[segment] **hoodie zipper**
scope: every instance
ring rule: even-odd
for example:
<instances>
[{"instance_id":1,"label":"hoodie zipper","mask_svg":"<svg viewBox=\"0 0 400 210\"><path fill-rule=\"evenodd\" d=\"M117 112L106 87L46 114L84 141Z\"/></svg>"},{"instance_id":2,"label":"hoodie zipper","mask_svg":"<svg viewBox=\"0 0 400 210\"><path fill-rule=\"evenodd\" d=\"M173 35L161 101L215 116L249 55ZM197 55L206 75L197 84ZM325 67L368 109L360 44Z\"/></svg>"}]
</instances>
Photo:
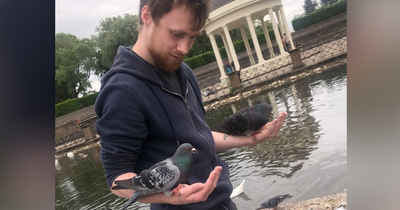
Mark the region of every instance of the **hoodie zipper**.
<instances>
[{"instance_id":1,"label":"hoodie zipper","mask_svg":"<svg viewBox=\"0 0 400 210\"><path fill-rule=\"evenodd\" d=\"M201 133L199 131L193 120L192 114L190 110L192 110L187 102L186 98L188 91L189 87L187 87L185 95L185 98L181 95L171 91L163 87L162 88L163 90L169 93L177 96L183 99L184 102L187 108L187 110L189 113L191 121L193 125L196 129L197 133L203 138L209 147L210 151L210 165L212 165L212 161L213 157L212 150L210 143L208 142L206 137ZM189 85L189 81L187 84Z\"/></svg>"}]
</instances>

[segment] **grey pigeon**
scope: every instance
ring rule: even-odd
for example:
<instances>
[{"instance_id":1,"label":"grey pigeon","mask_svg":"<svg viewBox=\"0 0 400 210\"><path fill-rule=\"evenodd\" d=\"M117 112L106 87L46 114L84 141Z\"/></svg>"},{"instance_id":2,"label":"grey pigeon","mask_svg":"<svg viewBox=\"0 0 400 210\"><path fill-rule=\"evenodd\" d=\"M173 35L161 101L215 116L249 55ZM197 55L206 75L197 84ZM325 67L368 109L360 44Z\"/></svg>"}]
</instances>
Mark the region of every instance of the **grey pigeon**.
<instances>
[{"instance_id":1,"label":"grey pigeon","mask_svg":"<svg viewBox=\"0 0 400 210\"><path fill-rule=\"evenodd\" d=\"M262 126L266 124L271 116L273 117L272 108L269 104L265 103L261 103L256 105L244 108L231 115L222 121L222 123L216 126L213 130L224 133L230 135L243 135L247 136L254 135Z\"/></svg>"},{"instance_id":2,"label":"grey pigeon","mask_svg":"<svg viewBox=\"0 0 400 210\"><path fill-rule=\"evenodd\" d=\"M171 157L155 164L148 169L143 171L139 174L131 179L114 181L117 186L112 187L113 190L120 189L130 189L135 190L135 192L123 207L122 210L126 209L130 205L144 196L162 192L169 196L173 193L178 193L178 189L182 186L180 184L186 183L191 175L193 167L193 160L192 153L198 153L196 149L189 143L184 143L178 147L174 155Z\"/></svg>"},{"instance_id":3,"label":"grey pigeon","mask_svg":"<svg viewBox=\"0 0 400 210\"><path fill-rule=\"evenodd\" d=\"M265 208L273 208L271 209L276 210L278 206L279 202L280 203L288 197L291 196L288 194L284 194L286 195L278 195L274 197L270 198L266 201L260 204L262 206L256 209L257 210Z\"/></svg>"}]
</instances>

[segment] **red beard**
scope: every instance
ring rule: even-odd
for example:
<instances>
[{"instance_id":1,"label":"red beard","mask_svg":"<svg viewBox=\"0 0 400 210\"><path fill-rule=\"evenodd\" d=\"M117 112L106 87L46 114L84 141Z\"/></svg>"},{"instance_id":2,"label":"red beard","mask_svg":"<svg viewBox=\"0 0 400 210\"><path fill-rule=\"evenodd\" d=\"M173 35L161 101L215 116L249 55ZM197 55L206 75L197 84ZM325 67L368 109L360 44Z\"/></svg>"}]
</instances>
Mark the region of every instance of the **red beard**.
<instances>
[{"instance_id":1,"label":"red beard","mask_svg":"<svg viewBox=\"0 0 400 210\"><path fill-rule=\"evenodd\" d=\"M172 53L164 53L159 51L154 47L153 43L153 37L151 37L148 49L153 59L154 59L155 65L165 71L170 72L176 71L179 67L183 60L185 56L178 52ZM173 56L180 58L178 59L174 59Z\"/></svg>"}]
</instances>

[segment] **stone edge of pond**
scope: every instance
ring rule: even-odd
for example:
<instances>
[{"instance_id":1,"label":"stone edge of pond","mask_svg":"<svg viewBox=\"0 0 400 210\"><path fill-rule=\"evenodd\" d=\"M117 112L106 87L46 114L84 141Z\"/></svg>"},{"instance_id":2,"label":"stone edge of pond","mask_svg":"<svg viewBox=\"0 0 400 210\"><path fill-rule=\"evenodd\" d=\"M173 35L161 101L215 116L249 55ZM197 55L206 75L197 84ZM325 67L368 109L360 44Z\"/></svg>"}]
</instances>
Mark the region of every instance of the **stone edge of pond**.
<instances>
[{"instance_id":1,"label":"stone edge of pond","mask_svg":"<svg viewBox=\"0 0 400 210\"><path fill-rule=\"evenodd\" d=\"M322 210L330 209L334 210L339 208L342 205L346 205L346 210L347 208L347 192L345 189L344 191L338 192L330 195L322 196L296 202L290 203L284 203L278 206L278 210L290 210L294 209L299 210L304 210L308 209L317 210L324 209Z\"/></svg>"},{"instance_id":2,"label":"stone edge of pond","mask_svg":"<svg viewBox=\"0 0 400 210\"><path fill-rule=\"evenodd\" d=\"M64 147L64 148L56 150L55 153L55 159L57 159L65 155L69 152L76 153L80 152L80 151L88 148L91 147L100 145L100 138L99 136L95 136L97 137L89 140L83 140L82 142L74 143L70 143L70 145Z\"/></svg>"},{"instance_id":3,"label":"stone edge of pond","mask_svg":"<svg viewBox=\"0 0 400 210\"><path fill-rule=\"evenodd\" d=\"M261 91L272 90L277 89L282 86L293 83L298 80L303 79L312 75L319 74L326 71L340 69L337 67L347 66L347 55L345 55L309 66L303 67L295 70L291 72L280 76L273 79L237 90L230 94L216 98L206 102L202 102L206 111L212 109L217 109L219 106L234 102L250 96Z\"/></svg>"}]
</instances>

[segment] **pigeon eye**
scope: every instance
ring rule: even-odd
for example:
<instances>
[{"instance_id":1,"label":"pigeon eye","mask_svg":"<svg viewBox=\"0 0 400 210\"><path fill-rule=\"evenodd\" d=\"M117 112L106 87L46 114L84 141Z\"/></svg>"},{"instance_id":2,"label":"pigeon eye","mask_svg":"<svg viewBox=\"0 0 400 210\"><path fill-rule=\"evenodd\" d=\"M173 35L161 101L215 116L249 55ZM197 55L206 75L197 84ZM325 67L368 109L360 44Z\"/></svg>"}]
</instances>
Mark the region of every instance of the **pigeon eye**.
<instances>
[{"instance_id":1,"label":"pigeon eye","mask_svg":"<svg viewBox=\"0 0 400 210\"><path fill-rule=\"evenodd\" d=\"M189 151L189 148L187 147L185 147L185 151Z\"/></svg>"}]
</instances>

